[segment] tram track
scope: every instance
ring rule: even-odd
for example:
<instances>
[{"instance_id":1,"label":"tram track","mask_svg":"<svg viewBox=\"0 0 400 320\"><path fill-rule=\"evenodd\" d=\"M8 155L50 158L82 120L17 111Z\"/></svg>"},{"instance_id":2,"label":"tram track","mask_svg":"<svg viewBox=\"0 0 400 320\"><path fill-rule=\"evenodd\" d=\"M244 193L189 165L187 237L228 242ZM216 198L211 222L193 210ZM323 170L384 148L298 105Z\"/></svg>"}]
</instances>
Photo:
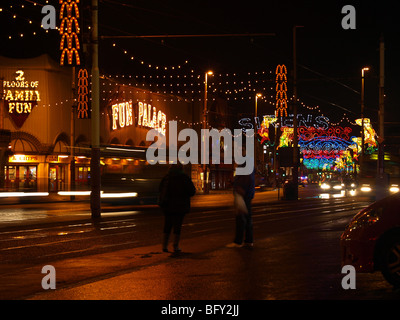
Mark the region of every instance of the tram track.
<instances>
[{"instance_id":1,"label":"tram track","mask_svg":"<svg viewBox=\"0 0 400 320\"><path fill-rule=\"evenodd\" d=\"M26 227L16 230L0 230L0 255L1 263L32 263L50 258L61 259L68 256L91 254L121 248L130 248L159 243L163 220L161 213L156 214L136 214L132 216L115 217L98 222L88 221L30 227ZM279 203L271 205L257 205L253 207L253 222L256 229L260 226L279 222L283 220L300 219L309 216L327 215L335 212L348 211L356 211L366 206L366 202L353 200L342 200L338 201L325 200L319 201L304 202L295 207L290 203ZM231 207L217 210L208 210L192 212L185 219L184 227L185 236L192 237L208 233L225 232L231 232L234 219Z\"/></svg>"}]
</instances>

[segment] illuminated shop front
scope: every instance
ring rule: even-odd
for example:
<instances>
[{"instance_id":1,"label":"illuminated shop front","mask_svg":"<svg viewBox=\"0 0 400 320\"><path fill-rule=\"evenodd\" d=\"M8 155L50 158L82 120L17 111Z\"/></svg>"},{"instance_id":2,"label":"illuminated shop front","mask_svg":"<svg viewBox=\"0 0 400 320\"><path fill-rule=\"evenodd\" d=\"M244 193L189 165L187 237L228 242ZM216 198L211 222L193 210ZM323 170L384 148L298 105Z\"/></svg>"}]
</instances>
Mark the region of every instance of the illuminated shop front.
<instances>
[{"instance_id":1,"label":"illuminated shop front","mask_svg":"<svg viewBox=\"0 0 400 320\"><path fill-rule=\"evenodd\" d=\"M3 191L46 192L55 192L68 189L70 180L70 165L71 161L70 152L71 107L72 103L71 94L71 69L62 69L46 55L28 59L15 59L0 57L0 78L1 82L0 93L0 129L10 133L8 146L7 150L2 150L3 158L1 159L4 166L4 182L2 186ZM78 124L74 129L80 132L85 127Z\"/></svg>"},{"instance_id":2,"label":"illuminated shop front","mask_svg":"<svg viewBox=\"0 0 400 320\"><path fill-rule=\"evenodd\" d=\"M91 126L88 72L78 68L75 72L75 89L72 91L72 67L61 66L46 55L29 59L15 59L0 57L0 111L0 129L10 132L8 148L3 148L4 184L1 188L7 191L33 191L53 193L72 190L83 191L90 189ZM150 176L158 170L146 170L144 166L152 167L146 162L145 151L155 141L147 141L146 136L150 129L155 129L166 137L167 147L170 147L168 127L168 121L176 121L178 132L189 127L199 131L202 127L203 100L199 99L189 99L174 95L154 92L144 87L122 81L119 77L102 76L100 82L100 162L102 175L144 172ZM211 189L222 189L231 187L233 166L216 165L212 164L206 170ZM187 170L198 190L202 189L203 165L187 165ZM208 120L212 127L222 127L227 124L212 123L212 118L223 103L213 100L209 107L212 112ZM178 150L185 141L172 142Z\"/></svg>"}]
</instances>

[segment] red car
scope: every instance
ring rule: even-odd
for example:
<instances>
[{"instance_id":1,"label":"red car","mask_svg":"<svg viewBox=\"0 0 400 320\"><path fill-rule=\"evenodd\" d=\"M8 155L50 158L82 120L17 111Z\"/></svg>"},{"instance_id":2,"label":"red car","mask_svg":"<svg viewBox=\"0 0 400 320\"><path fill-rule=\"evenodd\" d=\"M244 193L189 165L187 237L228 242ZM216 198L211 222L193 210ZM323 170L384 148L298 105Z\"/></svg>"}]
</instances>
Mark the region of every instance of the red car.
<instances>
[{"instance_id":1,"label":"red car","mask_svg":"<svg viewBox=\"0 0 400 320\"><path fill-rule=\"evenodd\" d=\"M362 210L354 217L346 228L340 239L342 254L342 265L350 265L354 266L357 272L373 272L379 269L387 281L396 287L400 287L400 194L399 192L374 203Z\"/></svg>"}]
</instances>

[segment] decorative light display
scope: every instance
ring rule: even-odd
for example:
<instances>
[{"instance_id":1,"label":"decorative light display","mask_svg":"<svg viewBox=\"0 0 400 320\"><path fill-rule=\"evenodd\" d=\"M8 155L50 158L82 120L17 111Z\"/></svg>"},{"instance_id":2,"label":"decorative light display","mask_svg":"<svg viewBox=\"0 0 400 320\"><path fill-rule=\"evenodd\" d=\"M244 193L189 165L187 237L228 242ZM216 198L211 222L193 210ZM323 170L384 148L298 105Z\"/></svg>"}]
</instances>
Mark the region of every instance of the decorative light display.
<instances>
[{"instance_id":1,"label":"decorative light display","mask_svg":"<svg viewBox=\"0 0 400 320\"><path fill-rule=\"evenodd\" d=\"M356 159L358 158L358 154L361 154L362 150L361 146L362 142L362 138L360 137L352 137L352 141L355 143L348 147L353 150L354 158Z\"/></svg>"},{"instance_id":2,"label":"decorative light display","mask_svg":"<svg viewBox=\"0 0 400 320\"><path fill-rule=\"evenodd\" d=\"M376 133L374 129L373 129L369 118L364 118L364 142L367 146L367 150L373 151L374 148L377 148ZM362 126L362 119L356 119L355 121L357 125Z\"/></svg>"},{"instance_id":3,"label":"decorative light display","mask_svg":"<svg viewBox=\"0 0 400 320\"><path fill-rule=\"evenodd\" d=\"M77 108L78 112L77 115L78 119L86 119L89 117L88 110L89 109L88 104L88 98L89 90L88 88L89 84L88 77L88 73L87 69L80 69L78 73L78 104Z\"/></svg>"},{"instance_id":4,"label":"decorative light display","mask_svg":"<svg viewBox=\"0 0 400 320\"><path fill-rule=\"evenodd\" d=\"M319 158L321 159L313 158L303 158L303 164L306 168L314 170L330 170L334 167L336 160L336 158L331 158L325 159Z\"/></svg>"},{"instance_id":5,"label":"decorative light display","mask_svg":"<svg viewBox=\"0 0 400 320\"><path fill-rule=\"evenodd\" d=\"M67 63L72 66L73 62L73 57L75 56L76 65L80 65L80 59L78 50L80 49L80 45L78 35L80 31L78 20L79 18L79 11L77 3L79 3L79 0L58 0L61 5L60 14L60 26L59 31L61 36L60 47L61 52L60 65L64 65L65 57L67 55Z\"/></svg>"},{"instance_id":6,"label":"decorative light display","mask_svg":"<svg viewBox=\"0 0 400 320\"><path fill-rule=\"evenodd\" d=\"M260 126L260 129L258 129L258 134L261 139L260 143L262 144L270 142L269 133L269 125L277 121L277 119L276 117L272 117L264 116L263 120Z\"/></svg>"},{"instance_id":7,"label":"decorative light display","mask_svg":"<svg viewBox=\"0 0 400 320\"><path fill-rule=\"evenodd\" d=\"M304 141L308 141L313 139L317 137L324 137L322 136L331 137L335 137L340 138L345 140L349 140L350 138L349 134L353 131L350 127L332 126L326 129L319 127L320 128L302 126L298 128L299 138L300 140Z\"/></svg>"},{"instance_id":8,"label":"decorative light display","mask_svg":"<svg viewBox=\"0 0 400 320\"><path fill-rule=\"evenodd\" d=\"M327 127L300 126L298 129L300 151L303 156L303 165L309 169L330 170L339 171L350 167L353 168L354 163L350 153L349 149L357 148L355 137L351 136L352 129L349 127L344 127L336 125L331 125ZM355 155L354 161L357 157Z\"/></svg>"},{"instance_id":9,"label":"decorative light display","mask_svg":"<svg viewBox=\"0 0 400 320\"><path fill-rule=\"evenodd\" d=\"M299 140L300 149L303 154L303 158L335 158L343 154L343 153L348 147L354 143L353 141L348 141L341 138L336 137L332 136L333 137L318 137L308 141Z\"/></svg>"},{"instance_id":10,"label":"decorative light display","mask_svg":"<svg viewBox=\"0 0 400 320\"><path fill-rule=\"evenodd\" d=\"M279 139L280 143L278 147L279 148L285 147L289 147L290 142L293 140L293 135L294 129L291 127L282 127L281 129L282 133Z\"/></svg>"},{"instance_id":11,"label":"decorative light display","mask_svg":"<svg viewBox=\"0 0 400 320\"><path fill-rule=\"evenodd\" d=\"M287 69L285 65L278 65L276 69L276 108L275 113L276 117L281 116L287 116Z\"/></svg>"}]
</instances>

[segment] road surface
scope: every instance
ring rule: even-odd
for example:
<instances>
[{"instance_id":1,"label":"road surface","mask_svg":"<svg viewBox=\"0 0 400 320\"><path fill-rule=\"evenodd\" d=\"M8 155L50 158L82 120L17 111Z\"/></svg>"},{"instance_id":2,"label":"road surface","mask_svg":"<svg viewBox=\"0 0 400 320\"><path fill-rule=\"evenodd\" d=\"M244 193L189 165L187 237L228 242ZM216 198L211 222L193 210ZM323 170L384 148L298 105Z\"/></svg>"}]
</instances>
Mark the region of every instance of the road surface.
<instances>
[{"instance_id":1,"label":"road surface","mask_svg":"<svg viewBox=\"0 0 400 320\"><path fill-rule=\"evenodd\" d=\"M84 204L57 204L58 209L50 205L42 205L46 210L41 211L33 205L28 206L32 211L32 217L19 221L3 221L0 230L1 285L0 299L108 299L157 300L254 300L375 299L400 299L400 294L384 281L380 273L368 274L357 274L357 290L344 290L341 286L341 275L339 237L352 216L369 203L366 199L352 198L319 199L306 197L298 201L278 201L275 193L257 193L253 212L255 243L253 248L229 248L225 246L233 240L234 220L231 204L232 194L217 194L195 198L193 210L185 219L182 231L182 255L162 253L160 245L163 219L159 209L152 207L130 210L110 207L99 222L88 219ZM43 290L42 285L42 268L45 264L53 266L56 271L56 289Z\"/></svg>"}]
</instances>

